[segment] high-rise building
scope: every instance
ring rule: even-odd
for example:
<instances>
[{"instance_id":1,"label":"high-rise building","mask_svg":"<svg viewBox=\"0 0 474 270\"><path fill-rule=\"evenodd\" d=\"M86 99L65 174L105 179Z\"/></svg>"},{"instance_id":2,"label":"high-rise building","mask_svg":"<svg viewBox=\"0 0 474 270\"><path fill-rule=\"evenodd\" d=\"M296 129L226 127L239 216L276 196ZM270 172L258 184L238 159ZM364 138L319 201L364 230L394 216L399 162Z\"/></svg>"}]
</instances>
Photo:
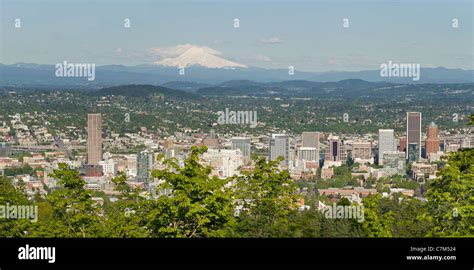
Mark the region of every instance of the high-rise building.
<instances>
[{"instance_id":1,"label":"high-rise building","mask_svg":"<svg viewBox=\"0 0 474 270\"><path fill-rule=\"evenodd\" d=\"M300 160L311 161L319 161L319 152L317 148L313 147L299 147L298 150L298 157Z\"/></svg>"},{"instance_id":2,"label":"high-rise building","mask_svg":"<svg viewBox=\"0 0 474 270\"><path fill-rule=\"evenodd\" d=\"M399 140L399 151L402 152L406 152L406 147L407 143L406 141L406 137L400 137Z\"/></svg>"},{"instance_id":3,"label":"high-rise building","mask_svg":"<svg viewBox=\"0 0 474 270\"><path fill-rule=\"evenodd\" d=\"M394 135L394 130L392 129L379 129L379 136L378 153L378 157L379 165L383 165L383 154L386 152L392 152L396 150L396 145Z\"/></svg>"},{"instance_id":4,"label":"high-rise building","mask_svg":"<svg viewBox=\"0 0 474 270\"><path fill-rule=\"evenodd\" d=\"M88 114L88 130L87 148L88 164L97 165L102 159L102 119L101 114Z\"/></svg>"},{"instance_id":5,"label":"high-rise building","mask_svg":"<svg viewBox=\"0 0 474 270\"><path fill-rule=\"evenodd\" d=\"M104 161L100 161L98 165L102 166L102 171L104 175L109 176L114 176L116 175L118 171L118 167L114 160L110 158L110 159Z\"/></svg>"},{"instance_id":6,"label":"high-rise building","mask_svg":"<svg viewBox=\"0 0 474 270\"><path fill-rule=\"evenodd\" d=\"M414 161L418 161L420 157L420 152L419 145L416 143L410 143L409 145L408 143L407 154L407 159L410 164Z\"/></svg>"},{"instance_id":7,"label":"high-rise building","mask_svg":"<svg viewBox=\"0 0 474 270\"><path fill-rule=\"evenodd\" d=\"M313 147L319 149L319 132L303 132L302 135L302 147Z\"/></svg>"},{"instance_id":8,"label":"high-rise building","mask_svg":"<svg viewBox=\"0 0 474 270\"><path fill-rule=\"evenodd\" d=\"M433 123L435 122L431 122L427 130L426 149L426 156L429 157L431 153L432 154L436 154L440 149L440 141L438 137L438 133L437 126Z\"/></svg>"},{"instance_id":9,"label":"high-rise building","mask_svg":"<svg viewBox=\"0 0 474 270\"><path fill-rule=\"evenodd\" d=\"M250 138L242 137L233 137L231 141L232 145L232 150L239 149L244 157L249 158L251 155L251 147Z\"/></svg>"},{"instance_id":10,"label":"high-rise building","mask_svg":"<svg viewBox=\"0 0 474 270\"><path fill-rule=\"evenodd\" d=\"M140 182L144 182L148 181L150 174L150 172L153 168L154 159L153 158L153 152L147 151L149 150L144 150L137 155L137 175L136 179Z\"/></svg>"},{"instance_id":11,"label":"high-rise building","mask_svg":"<svg viewBox=\"0 0 474 270\"><path fill-rule=\"evenodd\" d=\"M355 162L360 162L364 163L369 162L370 164L372 157L372 144L371 142L357 141L352 143L352 158L353 158Z\"/></svg>"},{"instance_id":12,"label":"high-rise building","mask_svg":"<svg viewBox=\"0 0 474 270\"><path fill-rule=\"evenodd\" d=\"M239 169L243 164L243 157L240 149L231 150L229 149L210 149L202 155L202 160L212 167L211 174L217 176L221 178L225 178L229 177L233 175L239 175Z\"/></svg>"},{"instance_id":13,"label":"high-rise building","mask_svg":"<svg viewBox=\"0 0 474 270\"><path fill-rule=\"evenodd\" d=\"M281 162L281 165L286 166L288 166L289 158L289 138L287 135L283 134L272 134L271 138L270 139L270 160L274 161L280 156L281 156L285 159Z\"/></svg>"},{"instance_id":14,"label":"high-rise building","mask_svg":"<svg viewBox=\"0 0 474 270\"><path fill-rule=\"evenodd\" d=\"M408 147L410 146L409 145L414 143L417 144L418 154L417 160L421 157L421 121L422 117L421 112L407 112L407 118L406 135L407 139L406 142ZM408 157L408 153L409 151L407 149L406 153L407 159Z\"/></svg>"},{"instance_id":15,"label":"high-rise building","mask_svg":"<svg viewBox=\"0 0 474 270\"><path fill-rule=\"evenodd\" d=\"M328 146L326 150L325 156L325 160L328 161L339 161L344 162L345 160L345 150L343 149L343 145L341 139L337 136L329 136L328 139Z\"/></svg>"}]
</instances>

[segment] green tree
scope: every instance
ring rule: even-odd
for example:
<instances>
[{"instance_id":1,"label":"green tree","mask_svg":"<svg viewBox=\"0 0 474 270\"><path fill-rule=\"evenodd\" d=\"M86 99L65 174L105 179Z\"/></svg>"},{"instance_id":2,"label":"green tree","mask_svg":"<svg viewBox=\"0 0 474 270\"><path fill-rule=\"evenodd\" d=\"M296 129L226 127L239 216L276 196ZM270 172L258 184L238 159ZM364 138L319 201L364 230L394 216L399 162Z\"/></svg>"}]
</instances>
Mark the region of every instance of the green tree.
<instances>
[{"instance_id":1,"label":"green tree","mask_svg":"<svg viewBox=\"0 0 474 270\"><path fill-rule=\"evenodd\" d=\"M128 238L129 237L137 238L150 237L150 231L146 227L146 220L145 218L148 212L148 208L149 204L146 197L140 195L141 189L137 188L133 190L126 182L126 176L124 173L120 173L117 177L113 178L112 180L115 185L115 190L119 192L118 201L111 204L107 212L107 217L105 221L103 236L108 237Z\"/></svg>"},{"instance_id":2,"label":"green tree","mask_svg":"<svg viewBox=\"0 0 474 270\"><path fill-rule=\"evenodd\" d=\"M230 181L209 176L212 170L210 166L205 166L201 164L199 159L200 155L207 151L207 147L192 147L190 155L184 162L184 167L180 166L175 158L163 161L165 169L152 171L152 176L164 182L157 188L159 195L156 201L150 201L150 211L147 217L147 226L151 231L153 237L222 237L234 221L234 209L232 203L231 190L228 185Z\"/></svg>"},{"instance_id":3,"label":"green tree","mask_svg":"<svg viewBox=\"0 0 474 270\"><path fill-rule=\"evenodd\" d=\"M317 210L313 208L307 210L294 212L289 218L288 232L292 233L288 237L296 237L313 238L321 236L321 221L322 217L321 213Z\"/></svg>"},{"instance_id":4,"label":"green tree","mask_svg":"<svg viewBox=\"0 0 474 270\"><path fill-rule=\"evenodd\" d=\"M236 198L237 203L241 209L235 230L236 236L247 237L280 237L287 236L291 233L288 231L289 217L297 211L296 196L296 187L287 170L281 171L277 168L282 158L268 162L263 158L254 157L255 167L253 171L246 172L241 176L236 178Z\"/></svg>"},{"instance_id":5,"label":"green tree","mask_svg":"<svg viewBox=\"0 0 474 270\"><path fill-rule=\"evenodd\" d=\"M394 219L394 214L391 210L383 212L379 208L382 197L379 193L374 195L371 195L363 199L364 213L364 221L362 224L362 228L367 237L392 237L392 226Z\"/></svg>"},{"instance_id":6,"label":"green tree","mask_svg":"<svg viewBox=\"0 0 474 270\"><path fill-rule=\"evenodd\" d=\"M431 226L431 223L421 217L421 216L426 210L426 204L422 201L416 198L403 197L400 203L394 204L396 205L394 218L394 223L392 227L393 237L425 237Z\"/></svg>"},{"instance_id":7,"label":"green tree","mask_svg":"<svg viewBox=\"0 0 474 270\"><path fill-rule=\"evenodd\" d=\"M443 237L474 237L474 149L463 149L459 151L451 153L448 158L447 164L438 173L437 178L429 182L426 197L428 201L427 206L428 212L424 216L433 226L432 230L428 233L428 236Z\"/></svg>"},{"instance_id":8,"label":"green tree","mask_svg":"<svg viewBox=\"0 0 474 270\"><path fill-rule=\"evenodd\" d=\"M344 237L364 237L364 232L362 231L360 223L354 220L342 219L322 218L321 227L321 237L325 238Z\"/></svg>"},{"instance_id":9,"label":"green tree","mask_svg":"<svg viewBox=\"0 0 474 270\"><path fill-rule=\"evenodd\" d=\"M21 192L13 186L10 180L4 177L0 177L0 205L5 207L5 211L8 211L7 206L20 205L30 205L30 204L22 192ZM21 237L25 236L24 230L25 232L29 226L30 220L24 219L14 219L0 218L0 237Z\"/></svg>"},{"instance_id":10,"label":"green tree","mask_svg":"<svg viewBox=\"0 0 474 270\"><path fill-rule=\"evenodd\" d=\"M53 220L48 221L47 225L54 226L53 228L42 228L45 234L52 229L55 237L95 237L99 235L100 225L99 206L94 203L91 198L91 191L84 188L85 184L84 180L80 178L77 171L69 169L66 164L59 164L59 168L54 170L50 176L58 180L58 184L62 187L50 193L47 197L47 201L51 204Z\"/></svg>"}]
</instances>

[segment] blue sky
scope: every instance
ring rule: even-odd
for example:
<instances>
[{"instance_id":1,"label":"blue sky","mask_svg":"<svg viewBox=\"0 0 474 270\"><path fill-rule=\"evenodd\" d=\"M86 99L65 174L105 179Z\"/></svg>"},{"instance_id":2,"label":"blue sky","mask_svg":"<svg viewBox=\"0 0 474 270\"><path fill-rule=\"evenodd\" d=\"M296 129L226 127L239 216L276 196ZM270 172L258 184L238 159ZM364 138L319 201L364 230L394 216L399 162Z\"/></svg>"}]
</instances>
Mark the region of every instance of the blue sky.
<instances>
[{"instance_id":1,"label":"blue sky","mask_svg":"<svg viewBox=\"0 0 474 270\"><path fill-rule=\"evenodd\" d=\"M178 45L187 44L211 48L221 53L221 57L250 66L269 68L286 68L292 64L297 70L312 71L346 70L351 71L379 68L380 64L390 60L406 63L419 63L423 67L438 67L474 69L473 1L462 0L430 1L419 0L407 1L290 1L184 1L121 1L99 0L93 1L59 0L0 0L1 5L0 62L7 64L20 62L54 64L67 60L71 62L132 65L152 63L166 57L152 52L165 48L170 50ZM123 28L124 18L130 18L131 28ZM233 28L234 17L240 19L240 29ZM459 28L452 28L452 18L459 19ZM15 18L21 18L22 28L15 28ZM349 28L343 28L343 18L349 18Z\"/></svg>"}]
</instances>

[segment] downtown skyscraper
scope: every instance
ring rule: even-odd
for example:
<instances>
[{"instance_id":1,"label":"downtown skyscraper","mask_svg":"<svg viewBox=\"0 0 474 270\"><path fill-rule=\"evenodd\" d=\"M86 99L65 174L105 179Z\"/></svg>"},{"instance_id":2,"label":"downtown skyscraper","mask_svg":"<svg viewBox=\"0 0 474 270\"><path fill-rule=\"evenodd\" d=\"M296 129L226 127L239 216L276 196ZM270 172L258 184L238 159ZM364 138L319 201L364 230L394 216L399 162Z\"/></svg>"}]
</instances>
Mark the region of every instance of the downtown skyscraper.
<instances>
[{"instance_id":1,"label":"downtown skyscraper","mask_svg":"<svg viewBox=\"0 0 474 270\"><path fill-rule=\"evenodd\" d=\"M304 131L306 132L302 132L302 142L301 146L298 150L298 155L300 159L309 160L319 161L320 157L320 151L319 153L320 145L319 141L321 136L320 132L316 132Z\"/></svg>"},{"instance_id":2,"label":"downtown skyscraper","mask_svg":"<svg viewBox=\"0 0 474 270\"><path fill-rule=\"evenodd\" d=\"M269 155L270 160L274 161L280 156L281 156L285 159L281 162L281 165L286 166L288 166L289 156L289 136L284 134L272 134L271 138L270 139L270 157Z\"/></svg>"},{"instance_id":3,"label":"downtown skyscraper","mask_svg":"<svg viewBox=\"0 0 474 270\"><path fill-rule=\"evenodd\" d=\"M438 130L436 124L433 122L431 122L427 130L427 138L425 143L426 145L426 157L430 157L430 154L435 154L439 151L440 147L440 141L438 137Z\"/></svg>"},{"instance_id":4,"label":"downtown skyscraper","mask_svg":"<svg viewBox=\"0 0 474 270\"><path fill-rule=\"evenodd\" d=\"M325 161L329 161L344 162L346 158L346 152L343 148L343 144L341 139L337 136L329 136L327 141L328 143L328 147L326 148L325 155Z\"/></svg>"},{"instance_id":5,"label":"downtown skyscraper","mask_svg":"<svg viewBox=\"0 0 474 270\"><path fill-rule=\"evenodd\" d=\"M407 147L406 156L408 160L409 153L410 155L409 150L416 151L419 153L411 153L412 155L416 154L418 158L418 160L421 156L421 121L422 117L421 112L407 112L406 136L406 141ZM413 146L413 144L417 144L417 147ZM412 144L411 148L407 146L411 146L409 144Z\"/></svg>"},{"instance_id":6,"label":"downtown skyscraper","mask_svg":"<svg viewBox=\"0 0 474 270\"><path fill-rule=\"evenodd\" d=\"M154 159L154 155L151 151L145 150L140 152L137 156L137 175L136 180L140 182L146 182L149 180L150 176L150 172L153 168Z\"/></svg>"},{"instance_id":7,"label":"downtown skyscraper","mask_svg":"<svg viewBox=\"0 0 474 270\"><path fill-rule=\"evenodd\" d=\"M101 114L88 114L87 131L88 135L87 142L87 163L93 165L97 165L102 159L102 118Z\"/></svg>"},{"instance_id":8,"label":"downtown skyscraper","mask_svg":"<svg viewBox=\"0 0 474 270\"><path fill-rule=\"evenodd\" d=\"M379 165L383 165L383 157L384 153L389 152L395 151L396 147L394 135L394 130L392 129L380 129L379 132L378 156L378 163Z\"/></svg>"},{"instance_id":9,"label":"downtown skyscraper","mask_svg":"<svg viewBox=\"0 0 474 270\"><path fill-rule=\"evenodd\" d=\"M232 150L239 149L244 157L249 158L250 158L251 154L251 143L250 138L242 137L233 137L231 141L231 148Z\"/></svg>"}]
</instances>

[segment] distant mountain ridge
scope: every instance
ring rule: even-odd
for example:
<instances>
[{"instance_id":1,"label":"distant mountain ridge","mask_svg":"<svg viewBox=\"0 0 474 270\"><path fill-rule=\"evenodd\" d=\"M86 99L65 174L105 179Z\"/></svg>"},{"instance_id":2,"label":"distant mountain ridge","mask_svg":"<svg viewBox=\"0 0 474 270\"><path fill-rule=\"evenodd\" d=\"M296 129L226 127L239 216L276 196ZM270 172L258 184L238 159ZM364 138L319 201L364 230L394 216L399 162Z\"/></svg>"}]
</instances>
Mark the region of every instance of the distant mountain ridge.
<instances>
[{"instance_id":1,"label":"distant mountain ridge","mask_svg":"<svg viewBox=\"0 0 474 270\"><path fill-rule=\"evenodd\" d=\"M197 95L179 90L171 89L159 86L149 85L123 85L121 86L107 87L96 91L90 92L90 95L95 96L108 96L112 95L116 96L135 97L139 97L162 96L169 97L177 99L200 99L201 97Z\"/></svg>"},{"instance_id":2,"label":"distant mountain ridge","mask_svg":"<svg viewBox=\"0 0 474 270\"><path fill-rule=\"evenodd\" d=\"M240 67L226 68L207 68L199 66L190 66L185 69L185 75L179 75L179 68L156 65L141 65L133 66L111 65L97 66L95 72L95 80L89 81L85 78L55 77L55 66L25 63L19 63L8 65L0 64L0 86L27 87L48 87L57 86L66 88L71 87L96 88L128 84L139 84L162 85L169 83L175 84L190 82L194 84L217 85L230 81L246 80L261 83L291 81L300 81L300 84L304 84L308 81L315 82L337 82L350 79L358 79L370 82L384 82L410 84L433 83L474 83L474 70L436 68L422 68L419 82L409 78L380 77L380 70L371 70L354 72L336 71L318 73L314 72L303 72L296 69L294 75L289 75L287 69L266 69L251 67L244 68ZM176 88L187 91L194 91L201 87L188 85L190 89ZM347 81L352 84L357 81ZM297 83L292 84L297 88Z\"/></svg>"},{"instance_id":3,"label":"distant mountain ridge","mask_svg":"<svg viewBox=\"0 0 474 270\"><path fill-rule=\"evenodd\" d=\"M299 80L277 82L263 83L246 80L236 80L225 82L219 85L202 88L197 90L196 94L204 96L257 96L282 95L308 97L320 95L331 92L336 92L342 95L354 95L366 90L371 90L397 86L402 84L397 84L386 82L370 82L358 79L348 79L335 82L319 82Z\"/></svg>"}]
</instances>

